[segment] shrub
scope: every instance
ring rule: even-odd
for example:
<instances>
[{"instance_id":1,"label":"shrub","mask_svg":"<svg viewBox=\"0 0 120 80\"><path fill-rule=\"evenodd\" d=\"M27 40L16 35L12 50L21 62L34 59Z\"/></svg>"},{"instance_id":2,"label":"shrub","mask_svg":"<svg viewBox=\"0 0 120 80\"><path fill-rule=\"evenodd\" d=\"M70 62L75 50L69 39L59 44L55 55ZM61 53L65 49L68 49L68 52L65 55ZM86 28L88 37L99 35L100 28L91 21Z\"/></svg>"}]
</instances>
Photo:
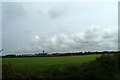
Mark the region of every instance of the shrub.
<instances>
[{"instance_id":1,"label":"shrub","mask_svg":"<svg viewBox=\"0 0 120 80\"><path fill-rule=\"evenodd\" d=\"M120 53L116 54L114 54L114 56L116 59L116 61L118 65L118 69L120 70Z\"/></svg>"},{"instance_id":2,"label":"shrub","mask_svg":"<svg viewBox=\"0 0 120 80\"><path fill-rule=\"evenodd\" d=\"M100 79L102 78L104 80L108 80L115 79L114 75L116 72L117 65L116 60L113 56L109 55L102 55L102 56L98 58L94 61L89 62L82 65L77 64L75 65L71 65L64 68L60 70L59 67L54 66L54 67L49 68L48 73L49 71L50 76L55 77L70 78L84 78L84 80L87 79Z\"/></svg>"},{"instance_id":3,"label":"shrub","mask_svg":"<svg viewBox=\"0 0 120 80\"><path fill-rule=\"evenodd\" d=\"M24 71L22 71L11 64L5 64L1 67L4 67L1 69L3 69L2 73L3 71L2 76L2 80L4 80L9 79L7 80L15 79L19 79L23 80L30 79L28 80L38 79L39 77L38 78L39 72L36 72L31 69L32 68L26 67L25 66Z\"/></svg>"},{"instance_id":4,"label":"shrub","mask_svg":"<svg viewBox=\"0 0 120 80\"><path fill-rule=\"evenodd\" d=\"M24 75L19 73L18 74L19 69L15 67L11 64L6 64L2 66L3 71L2 72L3 75L2 76L3 79L18 78L24 78Z\"/></svg>"},{"instance_id":5,"label":"shrub","mask_svg":"<svg viewBox=\"0 0 120 80\"><path fill-rule=\"evenodd\" d=\"M63 68L61 72L63 73L61 74L65 77L63 78L80 78L81 68L80 66L82 66L78 64L74 65L76 64L68 66L64 68Z\"/></svg>"},{"instance_id":6,"label":"shrub","mask_svg":"<svg viewBox=\"0 0 120 80\"><path fill-rule=\"evenodd\" d=\"M81 72L82 76L82 77L95 78L99 78L97 79L101 78L107 80L113 79L114 77L115 72L116 74L116 62L113 56L107 55L102 55L102 56L96 59L95 61L91 62L90 62L86 64L82 67L83 69L82 70L82 74Z\"/></svg>"}]
</instances>

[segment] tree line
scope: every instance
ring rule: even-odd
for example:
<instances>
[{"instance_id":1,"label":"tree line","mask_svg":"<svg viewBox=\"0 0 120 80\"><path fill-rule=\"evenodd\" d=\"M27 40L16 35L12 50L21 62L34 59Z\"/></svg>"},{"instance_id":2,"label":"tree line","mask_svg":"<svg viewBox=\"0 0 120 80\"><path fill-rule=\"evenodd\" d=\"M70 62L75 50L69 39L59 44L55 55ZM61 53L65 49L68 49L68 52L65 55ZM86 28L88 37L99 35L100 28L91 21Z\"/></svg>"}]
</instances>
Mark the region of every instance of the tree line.
<instances>
[{"instance_id":1,"label":"tree line","mask_svg":"<svg viewBox=\"0 0 120 80\"><path fill-rule=\"evenodd\" d=\"M96 51L97 52L93 52L87 51L89 52L73 52L69 53L71 52L67 53L55 53L49 54L45 53L31 54L22 55L10 54L3 56L2 55L3 58L10 57L49 57L62 56L68 56L81 55L85 55L98 54L115 54L120 53L120 51L104 51L100 52Z\"/></svg>"}]
</instances>

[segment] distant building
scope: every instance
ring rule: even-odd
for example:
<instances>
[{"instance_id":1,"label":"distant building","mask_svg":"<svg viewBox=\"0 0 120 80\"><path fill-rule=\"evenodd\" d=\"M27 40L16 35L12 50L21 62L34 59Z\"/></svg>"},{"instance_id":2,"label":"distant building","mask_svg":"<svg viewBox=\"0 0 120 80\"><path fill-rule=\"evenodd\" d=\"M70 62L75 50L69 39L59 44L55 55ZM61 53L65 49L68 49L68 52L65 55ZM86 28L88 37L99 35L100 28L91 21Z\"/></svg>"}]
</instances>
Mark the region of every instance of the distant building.
<instances>
[{"instance_id":1,"label":"distant building","mask_svg":"<svg viewBox=\"0 0 120 80\"><path fill-rule=\"evenodd\" d=\"M34 56L34 54L22 54L22 56Z\"/></svg>"}]
</instances>

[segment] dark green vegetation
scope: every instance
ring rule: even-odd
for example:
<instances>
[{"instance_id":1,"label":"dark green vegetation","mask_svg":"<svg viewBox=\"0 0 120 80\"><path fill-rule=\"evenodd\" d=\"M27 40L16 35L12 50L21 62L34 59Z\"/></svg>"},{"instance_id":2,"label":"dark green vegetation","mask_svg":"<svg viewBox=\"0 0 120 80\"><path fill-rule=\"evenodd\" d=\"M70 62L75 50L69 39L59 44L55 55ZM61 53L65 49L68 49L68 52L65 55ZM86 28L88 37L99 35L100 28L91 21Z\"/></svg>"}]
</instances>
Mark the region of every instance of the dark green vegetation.
<instances>
[{"instance_id":1,"label":"dark green vegetation","mask_svg":"<svg viewBox=\"0 0 120 80\"><path fill-rule=\"evenodd\" d=\"M105 54L101 56L101 54L97 54L93 55L87 55L75 56L51 57L40 57L16 58L3 58L3 79L10 78L20 78L24 79L27 78L31 79L36 78L38 79L43 78L41 79L47 78L51 79L56 78L84 78L84 80L87 79L101 79L101 78L105 80L116 80L120 78L120 69L119 71L120 63L120 56L119 54L111 55L105 55Z\"/></svg>"}]
</instances>

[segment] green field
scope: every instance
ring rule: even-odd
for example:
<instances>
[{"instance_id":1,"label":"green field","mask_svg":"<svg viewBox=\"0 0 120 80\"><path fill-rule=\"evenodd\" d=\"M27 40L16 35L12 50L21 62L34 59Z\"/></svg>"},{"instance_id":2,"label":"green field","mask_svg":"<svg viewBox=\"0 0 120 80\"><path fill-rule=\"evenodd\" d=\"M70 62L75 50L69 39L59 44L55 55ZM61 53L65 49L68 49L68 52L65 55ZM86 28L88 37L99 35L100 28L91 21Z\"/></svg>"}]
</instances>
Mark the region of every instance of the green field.
<instances>
[{"instance_id":1,"label":"green field","mask_svg":"<svg viewBox=\"0 0 120 80\"><path fill-rule=\"evenodd\" d=\"M72 77L72 78L76 77L85 78L101 78L101 77L105 79L106 80L113 78L118 78L119 80L120 72L119 74L120 68L119 69L120 65L119 63L120 59L120 55L116 54L117 55L105 54L106 55L98 54L91 54L93 55L88 55L70 56L66 56L48 57L25 57L7 58L2 58L2 62L3 67L2 68L3 76L4 80L6 78L30 78L28 79L37 78L56 78L68 78Z\"/></svg>"},{"instance_id":2,"label":"green field","mask_svg":"<svg viewBox=\"0 0 120 80\"><path fill-rule=\"evenodd\" d=\"M68 65L75 64L81 64L82 63L91 61L96 59L96 58L101 56L101 54L96 54L98 55L87 55L73 56L68 56L54 57L31 57L17 58L3 58L2 61L3 61L2 64L11 64L18 68L22 69L23 68L27 67L31 68L35 70L43 70L51 66L63 66L63 67Z\"/></svg>"}]
</instances>

